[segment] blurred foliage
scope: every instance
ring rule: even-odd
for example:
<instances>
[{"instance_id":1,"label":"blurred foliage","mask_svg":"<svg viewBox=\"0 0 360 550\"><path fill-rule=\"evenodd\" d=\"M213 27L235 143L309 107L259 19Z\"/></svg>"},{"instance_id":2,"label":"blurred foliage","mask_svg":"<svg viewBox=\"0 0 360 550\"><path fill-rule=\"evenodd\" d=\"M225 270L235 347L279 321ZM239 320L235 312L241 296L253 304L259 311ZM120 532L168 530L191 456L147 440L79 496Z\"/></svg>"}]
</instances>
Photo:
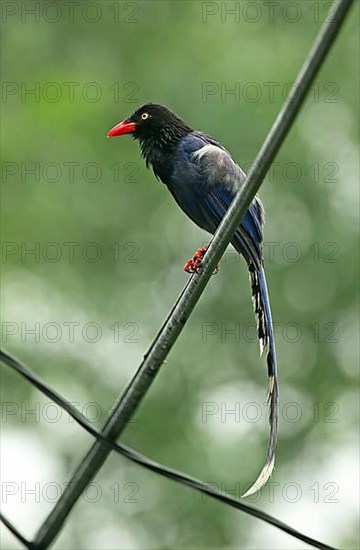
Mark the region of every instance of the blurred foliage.
<instances>
[{"instance_id":1,"label":"blurred foliage","mask_svg":"<svg viewBox=\"0 0 360 550\"><path fill-rule=\"evenodd\" d=\"M218 137L242 166L249 166L267 133L325 17L329 2L204 2L152 1L94 2L69 3L3 2L2 97L3 133L2 178L2 299L3 344L101 426L112 404L135 369L188 277L181 268L197 247L210 239L181 214L168 192L145 167L136 144L130 138L104 139L109 128L149 100L167 105L194 127ZM307 533L344 548L358 548L353 490L357 429L358 303L357 299L358 209L358 100L357 51L359 3L356 3L260 193L266 208L265 259L276 331L281 390L281 413L274 499L266 488L253 502ZM228 249L219 275L213 278L184 331L122 440L153 458L241 495L242 488L259 474L267 445L266 370L255 340L250 292L245 265ZM273 529L119 459L111 455L93 487L72 512L55 548L300 548L299 544ZM48 400L2 366L4 480L62 488L92 440L77 427L48 406ZM49 512L57 495L50 491L36 503L31 495L13 507L10 496L4 509L29 538ZM298 501L286 493L288 482L301 489ZM4 530L6 548L19 547ZM338 488L333 502L331 483Z\"/></svg>"}]
</instances>

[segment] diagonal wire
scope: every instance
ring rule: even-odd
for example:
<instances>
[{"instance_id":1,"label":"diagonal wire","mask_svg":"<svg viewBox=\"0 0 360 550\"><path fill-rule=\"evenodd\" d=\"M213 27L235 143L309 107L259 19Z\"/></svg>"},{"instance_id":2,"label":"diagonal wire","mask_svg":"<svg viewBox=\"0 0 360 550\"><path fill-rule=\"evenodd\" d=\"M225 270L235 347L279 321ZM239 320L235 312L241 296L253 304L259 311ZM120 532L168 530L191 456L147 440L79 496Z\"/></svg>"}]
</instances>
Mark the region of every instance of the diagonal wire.
<instances>
[{"instance_id":1,"label":"diagonal wire","mask_svg":"<svg viewBox=\"0 0 360 550\"><path fill-rule=\"evenodd\" d=\"M87 418L57 392L44 382L26 366L4 351L0 350L0 360L13 369L30 382L38 389L67 412L84 429L103 443L110 449L156 473L192 488L241 511L276 527L294 537L321 550L335 550L335 549L296 530L268 514L246 503L241 502L229 494L188 475L171 468L162 465L148 458L127 446L113 442L92 427ZM34 548L33 544L27 542L12 525L9 521L4 519L4 523L25 546Z\"/></svg>"},{"instance_id":2,"label":"diagonal wire","mask_svg":"<svg viewBox=\"0 0 360 550\"><path fill-rule=\"evenodd\" d=\"M31 548L32 543L28 541L8 519L4 514L0 512L0 520L9 530L14 536L19 541L27 548Z\"/></svg>"},{"instance_id":3,"label":"diagonal wire","mask_svg":"<svg viewBox=\"0 0 360 550\"><path fill-rule=\"evenodd\" d=\"M261 184L271 163L274 159L291 127L305 98L339 31L354 0L338 0L335 5L335 10L321 27L312 49L306 59L288 98L268 134L243 185L235 197L214 236L204 257L200 273L192 276L170 314L155 338L137 372L117 401L102 430L104 436L113 441L119 437L147 392L166 357L177 339L209 280L214 269ZM103 465L111 451L109 447L98 440L92 446L75 471L70 482L37 533L33 544L35 548L48 548L59 533L68 515L85 488Z\"/></svg>"}]
</instances>

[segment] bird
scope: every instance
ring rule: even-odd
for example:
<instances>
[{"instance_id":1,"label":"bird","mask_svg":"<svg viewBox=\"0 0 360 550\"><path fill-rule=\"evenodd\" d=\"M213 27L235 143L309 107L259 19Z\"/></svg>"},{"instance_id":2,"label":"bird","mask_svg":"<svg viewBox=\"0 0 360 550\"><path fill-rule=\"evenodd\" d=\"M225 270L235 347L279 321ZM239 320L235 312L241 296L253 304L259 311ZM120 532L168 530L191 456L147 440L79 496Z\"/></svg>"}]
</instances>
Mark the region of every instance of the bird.
<instances>
[{"instance_id":1,"label":"bird","mask_svg":"<svg viewBox=\"0 0 360 550\"><path fill-rule=\"evenodd\" d=\"M155 103L146 103L123 121L117 124L108 132L107 137L119 136L129 134L138 142L147 167L151 167L156 178L165 184L178 205L189 218L201 228L213 235L222 220L234 197L246 180L246 174L234 160L228 151L215 139L209 135L193 129L177 115L166 107ZM265 218L264 209L259 197L255 196L231 240L231 244L246 262L248 269L260 351L260 357L265 351L268 376L269 423L270 427L267 452L263 468L255 481L241 497L246 497L258 491L269 480L274 468L277 443L279 396L275 341L268 289L265 274L262 244ZM206 251L206 247L200 247L183 268L190 273L197 271L201 268L201 261Z\"/></svg>"}]
</instances>

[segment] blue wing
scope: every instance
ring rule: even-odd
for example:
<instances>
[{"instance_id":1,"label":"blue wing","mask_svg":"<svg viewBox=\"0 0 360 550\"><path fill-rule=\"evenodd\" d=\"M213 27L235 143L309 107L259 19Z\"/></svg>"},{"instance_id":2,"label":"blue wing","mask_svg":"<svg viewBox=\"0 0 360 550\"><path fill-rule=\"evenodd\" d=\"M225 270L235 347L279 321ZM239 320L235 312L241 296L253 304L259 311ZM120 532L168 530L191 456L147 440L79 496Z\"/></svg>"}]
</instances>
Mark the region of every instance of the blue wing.
<instances>
[{"instance_id":1,"label":"blue wing","mask_svg":"<svg viewBox=\"0 0 360 550\"><path fill-rule=\"evenodd\" d=\"M210 232L214 233L239 188L246 178L245 174L223 147L210 137L198 132L194 132L181 141L176 152L175 168L170 181L166 182L175 199L179 205L196 224ZM262 258L261 246L264 217L263 209L259 198L255 197L233 238L232 243L238 252L243 255L248 264L253 263L257 266L261 266Z\"/></svg>"}]
</instances>

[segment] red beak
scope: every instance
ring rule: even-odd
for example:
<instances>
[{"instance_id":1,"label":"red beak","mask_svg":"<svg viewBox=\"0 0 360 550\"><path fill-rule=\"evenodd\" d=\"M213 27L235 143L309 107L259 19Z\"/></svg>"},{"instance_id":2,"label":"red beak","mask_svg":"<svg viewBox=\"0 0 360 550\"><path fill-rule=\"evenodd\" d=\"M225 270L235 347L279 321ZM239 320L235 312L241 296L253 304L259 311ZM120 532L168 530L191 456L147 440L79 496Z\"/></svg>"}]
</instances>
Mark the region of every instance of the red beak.
<instances>
[{"instance_id":1,"label":"red beak","mask_svg":"<svg viewBox=\"0 0 360 550\"><path fill-rule=\"evenodd\" d=\"M126 120L114 126L109 132L108 131L107 137L111 137L128 134L133 133L135 129L136 125L136 124L127 120Z\"/></svg>"}]
</instances>

